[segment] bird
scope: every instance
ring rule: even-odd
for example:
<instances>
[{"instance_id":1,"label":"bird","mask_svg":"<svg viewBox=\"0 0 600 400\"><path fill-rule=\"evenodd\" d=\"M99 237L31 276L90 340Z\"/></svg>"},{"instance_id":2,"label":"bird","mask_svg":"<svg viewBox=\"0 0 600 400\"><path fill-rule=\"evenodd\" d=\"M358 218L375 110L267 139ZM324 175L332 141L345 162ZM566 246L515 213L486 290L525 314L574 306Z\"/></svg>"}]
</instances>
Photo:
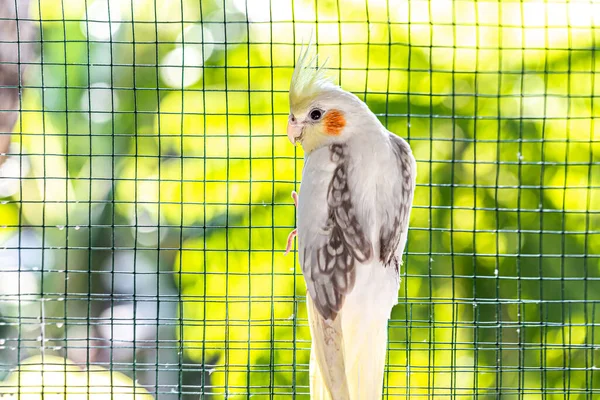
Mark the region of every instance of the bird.
<instances>
[{"instance_id":1,"label":"bird","mask_svg":"<svg viewBox=\"0 0 600 400\"><path fill-rule=\"evenodd\" d=\"M341 88L328 75L325 63L320 64L313 45L302 46L292 75L289 93L290 113L288 117L287 136L293 145L301 144L304 152L304 163L299 193L291 192L296 206L296 228L288 237L286 254L291 251L293 238L297 238L297 252L307 290L306 302L311 338L311 351L309 367L310 394L312 400L381 400L387 344L387 327L392 309L398 302L401 262L406 242L416 182L416 162L409 144L402 138L387 130L365 103L354 94Z\"/></svg>"}]
</instances>

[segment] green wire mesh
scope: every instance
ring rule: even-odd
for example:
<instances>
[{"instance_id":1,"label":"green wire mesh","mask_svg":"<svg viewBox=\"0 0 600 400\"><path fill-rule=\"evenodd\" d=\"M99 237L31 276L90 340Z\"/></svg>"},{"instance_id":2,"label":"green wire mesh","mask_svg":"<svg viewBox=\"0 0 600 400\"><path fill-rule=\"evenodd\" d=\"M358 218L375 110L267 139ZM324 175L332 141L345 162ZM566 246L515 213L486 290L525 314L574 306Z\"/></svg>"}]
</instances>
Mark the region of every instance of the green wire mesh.
<instances>
[{"instance_id":1,"label":"green wire mesh","mask_svg":"<svg viewBox=\"0 0 600 400\"><path fill-rule=\"evenodd\" d=\"M599 79L600 3L592 1L343 0L0 0L0 215L0 398L141 399L308 398L309 333L305 305L305 287L295 255L283 256L287 234L295 226L295 211L289 193L300 186L303 151L290 145L285 135L289 81L300 44L314 34L320 55L329 59L330 72L344 88L362 97L387 128L408 140L418 161L418 180L399 296L390 324L383 398L594 399L600 394L600 132Z\"/></svg>"}]
</instances>

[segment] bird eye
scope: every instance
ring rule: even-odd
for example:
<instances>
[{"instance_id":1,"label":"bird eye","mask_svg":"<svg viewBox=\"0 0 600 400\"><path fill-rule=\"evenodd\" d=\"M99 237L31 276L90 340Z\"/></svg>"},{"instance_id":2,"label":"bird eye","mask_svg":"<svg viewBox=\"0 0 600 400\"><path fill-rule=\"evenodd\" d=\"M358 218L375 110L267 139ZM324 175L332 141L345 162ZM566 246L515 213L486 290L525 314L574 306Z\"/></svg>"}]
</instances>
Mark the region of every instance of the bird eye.
<instances>
[{"instance_id":1,"label":"bird eye","mask_svg":"<svg viewBox=\"0 0 600 400\"><path fill-rule=\"evenodd\" d=\"M309 115L312 120L315 121L319 120L322 116L322 111L318 109L313 109L310 113Z\"/></svg>"}]
</instances>

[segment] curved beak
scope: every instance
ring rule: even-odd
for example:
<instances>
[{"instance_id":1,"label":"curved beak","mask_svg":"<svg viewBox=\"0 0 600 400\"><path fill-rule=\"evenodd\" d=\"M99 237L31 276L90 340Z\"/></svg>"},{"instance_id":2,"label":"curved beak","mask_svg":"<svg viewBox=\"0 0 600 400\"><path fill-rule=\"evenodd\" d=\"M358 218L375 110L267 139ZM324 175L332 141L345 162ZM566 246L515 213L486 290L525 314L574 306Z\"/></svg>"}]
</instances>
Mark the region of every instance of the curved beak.
<instances>
[{"instance_id":1,"label":"curved beak","mask_svg":"<svg viewBox=\"0 0 600 400\"><path fill-rule=\"evenodd\" d=\"M303 125L296 119L290 116L288 120L287 133L288 138L293 145L294 145L301 140L302 136Z\"/></svg>"}]
</instances>

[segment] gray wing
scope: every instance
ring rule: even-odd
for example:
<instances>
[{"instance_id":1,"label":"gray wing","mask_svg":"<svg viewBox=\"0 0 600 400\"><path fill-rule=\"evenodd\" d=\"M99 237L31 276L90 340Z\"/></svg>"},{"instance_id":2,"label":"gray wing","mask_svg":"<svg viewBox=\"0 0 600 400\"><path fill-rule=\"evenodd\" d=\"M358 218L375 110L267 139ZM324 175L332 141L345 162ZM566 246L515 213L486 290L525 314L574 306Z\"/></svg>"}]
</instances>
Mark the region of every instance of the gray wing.
<instances>
[{"instance_id":1,"label":"gray wing","mask_svg":"<svg viewBox=\"0 0 600 400\"><path fill-rule=\"evenodd\" d=\"M329 147L331 161L336 165L327 192L327 204L328 210L326 220L322 222L322 233L307 238L300 248L301 264L308 290L316 308L324 318L334 320L342 307L345 297L353 288L355 281L355 267L357 262L362 263L369 261L372 256L372 245L357 220L348 183L348 163L345 145L334 144Z\"/></svg>"},{"instance_id":2,"label":"gray wing","mask_svg":"<svg viewBox=\"0 0 600 400\"><path fill-rule=\"evenodd\" d=\"M382 219L382 225L380 229L380 260L386 267L393 263L397 270L399 267L401 254L404 250L407 237L409 219L413 200L416 177L416 163L408 143L394 134L390 134L390 143L392 147L393 160L395 164L395 176L391 183L391 196L385 196L390 204L383 204L385 218Z\"/></svg>"}]
</instances>

